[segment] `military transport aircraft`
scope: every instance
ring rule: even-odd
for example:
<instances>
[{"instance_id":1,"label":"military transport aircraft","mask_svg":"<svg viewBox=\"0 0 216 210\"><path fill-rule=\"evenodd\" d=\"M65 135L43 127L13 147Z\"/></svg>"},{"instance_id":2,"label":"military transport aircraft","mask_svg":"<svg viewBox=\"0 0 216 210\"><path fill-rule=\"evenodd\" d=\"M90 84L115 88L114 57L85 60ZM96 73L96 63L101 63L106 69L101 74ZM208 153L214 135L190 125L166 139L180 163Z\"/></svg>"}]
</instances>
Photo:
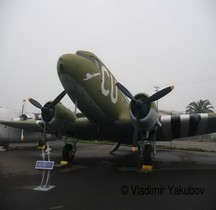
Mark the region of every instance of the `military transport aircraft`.
<instances>
[{"instance_id":1,"label":"military transport aircraft","mask_svg":"<svg viewBox=\"0 0 216 210\"><path fill-rule=\"evenodd\" d=\"M4 148L8 148L9 144L9 143L20 142L37 142L43 139L43 128L38 128L38 130L30 131L32 130L25 130L21 128L16 128L5 125L8 123L4 122L7 121L13 123L26 121L24 122L32 124L32 122L36 123L40 123L42 118L38 115L40 114L32 113L24 113L23 110L23 105L22 107L22 111L6 108L0 107L0 121L5 121L3 122L7 123L4 125L0 124L0 145L6 147ZM48 134L46 134L46 138L50 140L55 140L57 139L54 135Z\"/></svg>"},{"instance_id":2,"label":"military transport aircraft","mask_svg":"<svg viewBox=\"0 0 216 210\"><path fill-rule=\"evenodd\" d=\"M139 147L144 159L144 165L151 165L152 161L152 154L155 153L155 140L168 141L178 138L204 134L207 133L216 132L216 115L206 114L179 115L167 116L159 116L158 110L154 102L172 91L173 86L163 89L150 96L145 93L140 93L134 96L120 83L116 79L100 59L91 52L83 51L77 51L76 54L66 54L60 57L57 64L57 71L64 90L54 101L48 102L43 106L38 102L31 98L29 100L33 105L40 109L43 120L45 123L44 129L48 128L48 132L52 132L60 136L69 136L75 139L102 140L109 140L117 143L113 151L117 150L121 143L131 145L134 147ZM64 106L60 101L66 93L82 113L84 117L77 117L74 112ZM72 141L65 144L62 154L64 160L71 161L74 155L74 150L77 141ZM8 123L14 127L19 127L25 129L37 129L40 124L32 123L31 128L24 122Z\"/></svg>"}]
</instances>

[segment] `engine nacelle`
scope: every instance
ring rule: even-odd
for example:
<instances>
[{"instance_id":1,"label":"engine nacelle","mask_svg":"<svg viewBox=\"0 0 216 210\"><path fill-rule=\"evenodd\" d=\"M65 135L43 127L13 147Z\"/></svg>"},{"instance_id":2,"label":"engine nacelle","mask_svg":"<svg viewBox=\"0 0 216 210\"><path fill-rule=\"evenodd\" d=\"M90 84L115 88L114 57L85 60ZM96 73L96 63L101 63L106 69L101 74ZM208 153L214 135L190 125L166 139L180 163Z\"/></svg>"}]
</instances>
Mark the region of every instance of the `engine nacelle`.
<instances>
[{"instance_id":1,"label":"engine nacelle","mask_svg":"<svg viewBox=\"0 0 216 210\"><path fill-rule=\"evenodd\" d=\"M137 120L138 111L140 120L139 121L139 125L140 129L148 131L150 131L155 128L159 121L159 118L157 108L154 102L142 104L140 102L139 108L138 106L135 101L132 100L130 104L130 117L132 121L132 122L135 126L135 124ZM141 102L145 100L150 97L147 94L141 93L134 96L135 99L140 101ZM139 109L139 112L138 110Z\"/></svg>"},{"instance_id":2,"label":"engine nacelle","mask_svg":"<svg viewBox=\"0 0 216 210\"><path fill-rule=\"evenodd\" d=\"M77 118L75 114L69 109L65 107L62 103L59 103L53 107L49 109L48 113L47 114L46 110L42 111L42 118L47 124L48 128L56 132L64 133L65 129L66 131L72 122L73 123ZM51 104L51 102L47 102L44 107L49 107Z\"/></svg>"}]
</instances>

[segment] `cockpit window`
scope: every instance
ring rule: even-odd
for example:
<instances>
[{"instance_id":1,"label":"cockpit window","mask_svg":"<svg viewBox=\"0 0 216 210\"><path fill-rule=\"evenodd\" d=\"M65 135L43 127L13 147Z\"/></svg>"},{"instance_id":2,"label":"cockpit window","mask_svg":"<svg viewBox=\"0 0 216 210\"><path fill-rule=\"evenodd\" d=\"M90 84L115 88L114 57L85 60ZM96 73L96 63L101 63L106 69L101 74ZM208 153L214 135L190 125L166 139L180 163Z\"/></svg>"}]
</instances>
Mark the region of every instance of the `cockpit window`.
<instances>
[{"instance_id":1,"label":"cockpit window","mask_svg":"<svg viewBox=\"0 0 216 210\"><path fill-rule=\"evenodd\" d=\"M85 58L91 61L95 64L98 69L100 69L100 62L92 55L94 54L91 55L90 53L86 52L78 51L76 54Z\"/></svg>"},{"instance_id":2,"label":"cockpit window","mask_svg":"<svg viewBox=\"0 0 216 210\"><path fill-rule=\"evenodd\" d=\"M100 69L100 65L99 61L95 58L94 57L94 61L97 68Z\"/></svg>"}]
</instances>

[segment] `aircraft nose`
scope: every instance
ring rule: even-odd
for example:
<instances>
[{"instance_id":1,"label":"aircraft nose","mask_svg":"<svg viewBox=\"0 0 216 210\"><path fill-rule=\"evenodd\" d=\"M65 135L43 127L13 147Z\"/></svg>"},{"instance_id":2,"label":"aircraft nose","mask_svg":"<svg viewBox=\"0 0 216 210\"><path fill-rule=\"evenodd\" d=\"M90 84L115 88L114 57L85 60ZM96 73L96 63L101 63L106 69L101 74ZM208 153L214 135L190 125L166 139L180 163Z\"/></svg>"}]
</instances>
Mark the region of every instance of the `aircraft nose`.
<instances>
[{"instance_id":1,"label":"aircraft nose","mask_svg":"<svg viewBox=\"0 0 216 210\"><path fill-rule=\"evenodd\" d=\"M66 55L62 55L59 59L57 65L57 69L58 75L59 77L63 75L66 75L71 74L69 75L74 76L74 74L79 68L79 63L77 61L77 57L79 56L72 54L64 54Z\"/></svg>"}]
</instances>

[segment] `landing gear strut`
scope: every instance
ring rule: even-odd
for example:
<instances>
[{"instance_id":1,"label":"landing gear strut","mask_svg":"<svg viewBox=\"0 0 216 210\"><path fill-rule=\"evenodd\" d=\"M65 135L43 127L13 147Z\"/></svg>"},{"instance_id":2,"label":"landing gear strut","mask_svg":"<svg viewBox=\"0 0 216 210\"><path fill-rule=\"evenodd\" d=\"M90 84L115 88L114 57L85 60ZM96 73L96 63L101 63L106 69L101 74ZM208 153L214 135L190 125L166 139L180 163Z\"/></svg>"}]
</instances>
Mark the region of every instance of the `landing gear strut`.
<instances>
[{"instance_id":1,"label":"landing gear strut","mask_svg":"<svg viewBox=\"0 0 216 210\"><path fill-rule=\"evenodd\" d=\"M144 160L144 165L151 165L152 167L153 160L152 162L153 157L155 160L156 152L156 144L155 146L156 138L156 132L154 131L151 132L146 135L147 138L143 139L141 147L142 148L141 150L141 154Z\"/></svg>"},{"instance_id":2,"label":"landing gear strut","mask_svg":"<svg viewBox=\"0 0 216 210\"><path fill-rule=\"evenodd\" d=\"M71 139L69 140L65 139L65 145L62 151L62 160L64 161L71 162L73 161L77 148L76 150L76 145L78 141L77 139L73 138L71 141Z\"/></svg>"}]
</instances>

